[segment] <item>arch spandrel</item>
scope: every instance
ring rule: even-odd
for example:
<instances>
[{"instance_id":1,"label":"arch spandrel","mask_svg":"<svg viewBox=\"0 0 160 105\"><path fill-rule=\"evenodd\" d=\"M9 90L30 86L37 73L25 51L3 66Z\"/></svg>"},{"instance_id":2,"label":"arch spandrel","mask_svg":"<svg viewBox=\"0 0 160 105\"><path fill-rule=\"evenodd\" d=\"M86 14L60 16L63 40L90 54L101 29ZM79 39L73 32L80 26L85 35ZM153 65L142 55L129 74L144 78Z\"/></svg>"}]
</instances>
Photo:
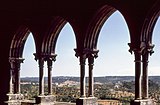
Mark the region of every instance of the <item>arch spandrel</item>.
<instances>
[{"instance_id":1,"label":"arch spandrel","mask_svg":"<svg viewBox=\"0 0 160 105\"><path fill-rule=\"evenodd\" d=\"M55 53L55 47L58 36L61 30L67 22L66 20L60 17L54 17L54 18L51 22L48 29L47 30L42 43L42 52L45 53L49 54L54 53Z\"/></svg>"},{"instance_id":2,"label":"arch spandrel","mask_svg":"<svg viewBox=\"0 0 160 105\"><path fill-rule=\"evenodd\" d=\"M155 2L155 3L150 9L148 12L148 13L145 18L141 32L141 40L142 42L146 42L146 44L151 44L152 42L153 30L156 23L160 15L160 8L159 4L160 6L160 1L159 1Z\"/></svg>"},{"instance_id":3,"label":"arch spandrel","mask_svg":"<svg viewBox=\"0 0 160 105\"><path fill-rule=\"evenodd\" d=\"M24 26L20 26L14 35L14 36L11 43L10 50L10 55L8 56L13 57L20 57L23 55L19 55L22 53L20 52L22 45L23 47L23 42L25 35L27 32L28 31L30 31Z\"/></svg>"},{"instance_id":4,"label":"arch spandrel","mask_svg":"<svg viewBox=\"0 0 160 105\"><path fill-rule=\"evenodd\" d=\"M116 10L116 9L110 6L106 5L102 7L97 11L97 12L93 18L90 24L89 25L88 29L86 34L85 41L84 43L86 48L95 49L97 48L97 43L100 31L103 25L107 20Z\"/></svg>"},{"instance_id":5,"label":"arch spandrel","mask_svg":"<svg viewBox=\"0 0 160 105\"><path fill-rule=\"evenodd\" d=\"M21 25L23 26L20 26L14 35L14 36L11 43L10 49L10 53L9 57L16 57L17 58L22 57L23 50L25 42L30 32L29 28L26 28L28 27Z\"/></svg>"}]
</instances>

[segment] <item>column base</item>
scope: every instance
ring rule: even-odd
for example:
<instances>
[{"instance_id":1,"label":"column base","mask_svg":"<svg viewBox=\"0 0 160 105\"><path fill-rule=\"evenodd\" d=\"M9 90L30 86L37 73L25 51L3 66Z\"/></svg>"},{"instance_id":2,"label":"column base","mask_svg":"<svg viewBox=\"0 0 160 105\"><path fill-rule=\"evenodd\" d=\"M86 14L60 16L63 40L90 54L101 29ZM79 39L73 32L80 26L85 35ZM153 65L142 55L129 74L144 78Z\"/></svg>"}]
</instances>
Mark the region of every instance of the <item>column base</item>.
<instances>
[{"instance_id":1,"label":"column base","mask_svg":"<svg viewBox=\"0 0 160 105\"><path fill-rule=\"evenodd\" d=\"M7 94L8 98L8 101L4 102L7 103L9 105L21 105L21 101L25 99L24 98L23 94Z\"/></svg>"},{"instance_id":2,"label":"column base","mask_svg":"<svg viewBox=\"0 0 160 105\"><path fill-rule=\"evenodd\" d=\"M130 105L156 105L156 104L153 100L149 99L142 99L138 100L135 100L131 101Z\"/></svg>"},{"instance_id":3,"label":"column base","mask_svg":"<svg viewBox=\"0 0 160 105\"><path fill-rule=\"evenodd\" d=\"M76 100L76 105L98 105L97 98L95 97L86 97L84 98L80 98Z\"/></svg>"},{"instance_id":4,"label":"column base","mask_svg":"<svg viewBox=\"0 0 160 105\"><path fill-rule=\"evenodd\" d=\"M56 99L56 96L52 95L49 95L45 96L37 96L36 99L36 104L45 103L51 103L49 104L54 103L55 103Z\"/></svg>"}]
</instances>

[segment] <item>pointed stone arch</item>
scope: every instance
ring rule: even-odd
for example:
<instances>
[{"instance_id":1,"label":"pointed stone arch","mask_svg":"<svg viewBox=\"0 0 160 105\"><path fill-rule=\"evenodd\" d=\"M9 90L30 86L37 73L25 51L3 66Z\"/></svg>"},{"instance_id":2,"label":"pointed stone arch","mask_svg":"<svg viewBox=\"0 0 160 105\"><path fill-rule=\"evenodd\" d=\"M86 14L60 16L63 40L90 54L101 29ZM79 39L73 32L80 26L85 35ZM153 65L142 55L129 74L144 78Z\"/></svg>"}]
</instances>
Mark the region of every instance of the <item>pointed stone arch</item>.
<instances>
[{"instance_id":1,"label":"pointed stone arch","mask_svg":"<svg viewBox=\"0 0 160 105\"><path fill-rule=\"evenodd\" d=\"M67 22L66 20L58 16L56 18L55 16L53 20L52 20L47 32L46 33L46 34L43 41L42 42L42 52L45 53L49 54L54 53L55 53L55 48L57 39L59 34L61 30Z\"/></svg>"},{"instance_id":2,"label":"pointed stone arch","mask_svg":"<svg viewBox=\"0 0 160 105\"><path fill-rule=\"evenodd\" d=\"M96 49L97 45L98 34L100 33L100 30L105 21L116 11L116 9L110 6L106 5L102 7L97 11L97 12L91 21L89 25L87 30L85 39L84 43L85 45L84 44L85 48L87 48Z\"/></svg>"},{"instance_id":3,"label":"pointed stone arch","mask_svg":"<svg viewBox=\"0 0 160 105\"><path fill-rule=\"evenodd\" d=\"M144 20L143 26L141 32L141 42L145 42L147 44L151 44L152 42L152 37L153 33L152 35L154 27L160 15L160 9L159 5L160 1L159 1L155 2L155 3L151 8L146 17Z\"/></svg>"},{"instance_id":4,"label":"pointed stone arch","mask_svg":"<svg viewBox=\"0 0 160 105\"><path fill-rule=\"evenodd\" d=\"M84 44L85 44L85 48L94 49L98 48L97 47L97 43L100 31L103 25L106 21L117 9L111 6L107 5L106 5L102 7L97 11L97 12L91 21L89 25L89 28L87 30L85 39ZM122 12L120 11L119 11L120 13ZM123 14L122 15L123 17ZM126 22L127 24L127 21Z\"/></svg>"},{"instance_id":5,"label":"pointed stone arch","mask_svg":"<svg viewBox=\"0 0 160 105\"><path fill-rule=\"evenodd\" d=\"M24 46L28 36L30 32L29 28L27 28L27 27L23 25L19 27L17 31L16 31L14 35L11 43L9 57L19 58L22 57Z\"/></svg>"}]
</instances>

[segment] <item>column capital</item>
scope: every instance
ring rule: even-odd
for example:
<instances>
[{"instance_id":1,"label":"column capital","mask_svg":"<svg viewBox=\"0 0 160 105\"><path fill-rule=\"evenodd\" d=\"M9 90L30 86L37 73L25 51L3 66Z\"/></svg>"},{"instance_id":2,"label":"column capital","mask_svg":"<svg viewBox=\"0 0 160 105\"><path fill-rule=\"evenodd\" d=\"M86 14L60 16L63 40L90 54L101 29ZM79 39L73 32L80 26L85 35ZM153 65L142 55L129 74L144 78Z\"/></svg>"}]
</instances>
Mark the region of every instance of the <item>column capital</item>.
<instances>
[{"instance_id":1,"label":"column capital","mask_svg":"<svg viewBox=\"0 0 160 105\"><path fill-rule=\"evenodd\" d=\"M143 55L147 53L151 55L150 56L154 53L153 49L155 45L150 43L147 43L147 44L143 52Z\"/></svg>"},{"instance_id":2,"label":"column capital","mask_svg":"<svg viewBox=\"0 0 160 105\"><path fill-rule=\"evenodd\" d=\"M85 58L87 58L93 56L95 58L99 57L98 56L98 54L99 50L95 49L84 48L81 52L76 49L73 50L77 53L75 55L76 57L83 56Z\"/></svg>"},{"instance_id":3,"label":"column capital","mask_svg":"<svg viewBox=\"0 0 160 105\"><path fill-rule=\"evenodd\" d=\"M22 58L18 58L10 57L9 60L11 66L11 70L14 71L15 68L20 68L20 64L24 62L22 61L26 60Z\"/></svg>"},{"instance_id":4,"label":"column capital","mask_svg":"<svg viewBox=\"0 0 160 105\"><path fill-rule=\"evenodd\" d=\"M141 42L139 46L140 47L135 46L131 43L128 43L129 47L130 47L129 51L132 55L132 52L136 53L140 53L142 55L146 53L150 53L151 56L154 52L153 49L154 48L154 44L152 44L149 42L145 43L147 42Z\"/></svg>"},{"instance_id":5,"label":"column capital","mask_svg":"<svg viewBox=\"0 0 160 105\"><path fill-rule=\"evenodd\" d=\"M22 62L26 59L22 58L19 57L19 58L10 57L9 60L10 63L24 63Z\"/></svg>"},{"instance_id":6,"label":"column capital","mask_svg":"<svg viewBox=\"0 0 160 105\"><path fill-rule=\"evenodd\" d=\"M56 61L56 58L57 54L55 54L51 53L51 54L46 53L36 54L38 53L33 53L33 54L35 57L36 62L38 59L43 59L45 61L51 60L52 61Z\"/></svg>"},{"instance_id":7,"label":"column capital","mask_svg":"<svg viewBox=\"0 0 160 105\"><path fill-rule=\"evenodd\" d=\"M33 54L35 57L36 62L37 60L44 59L44 55L46 55L44 53L36 54L38 53L33 53Z\"/></svg>"},{"instance_id":8,"label":"column capital","mask_svg":"<svg viewBox=\"0 0 160 105\"><path fill-rule=\"evenodd\" d=\"M130 47L129 51L132 55L133 52L136 53L142 54L142 52L145 48L145 43L142 42L139 46L135 46L134 44L130 43L128 43L129 47Z\"/></svg>"},{"instance_id":9,"label":"column capital","mask_svg":"<svg viewBox=\"0 0 160 105\"><path fill-rule=\"evenodd\" d=\"M96 58L98 57L98 54L99 50L95 49L85 49L87 54L87 58L93 57Z\"/></svg>"},{"instance_id":10,"label":"column capital","mask_svg":"<svg viewBox=\"0 0 160 105\"><path fill-rule=\"evenodd\" d=\"M57 54L50 53L52 54L45 54L45 61L51 60L52 61L56 61L56 58Z\"/></svg>"}]
</instances>

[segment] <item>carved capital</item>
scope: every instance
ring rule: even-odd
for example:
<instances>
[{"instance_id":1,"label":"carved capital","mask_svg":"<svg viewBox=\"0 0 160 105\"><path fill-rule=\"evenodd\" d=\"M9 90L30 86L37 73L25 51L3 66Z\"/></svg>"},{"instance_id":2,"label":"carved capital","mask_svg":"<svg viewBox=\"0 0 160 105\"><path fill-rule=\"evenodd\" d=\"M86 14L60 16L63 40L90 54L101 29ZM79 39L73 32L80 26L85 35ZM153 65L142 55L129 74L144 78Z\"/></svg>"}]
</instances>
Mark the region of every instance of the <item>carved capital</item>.
<instances>
[{"instance_id":1,"label":"carved capital","mask_svg":"<svg viewBox=\"0 0 160 105\"><path fill-rule=\"evenodd\" d=\"M154 52L153 49L155 45L150 43L149 42L143 52L143 55L147 53L149 53L151 56Z\"/></svg>"},{"instance_id":2,"label":"carved capital","mask_svg":"<svg viewBox=\"0 0 160 105\"><path fill-rule=\"evenodd\" d=\"M85 65L85 62L88 57L89 64L93 64L94 62L94 58L97 58L98 56L98 54L99 50L95 49L90 49L86 48L82 51L81 52L81 53L76 50L78 49L74 49L76 53L76 56L79 57L80 57L80 63L81 65Z\"/></svg>"},{"instance_id":3,"label":"carved capital","mask_svg":"<svg viewBox=\"0 0 160 105\"><path fill-rule=\"evenodd\" d=\"M56 61L56 58L57 54L50 53L52 54L45 53L37 54L35 53L33 54L35 57L36 62L37 60L42 59L45 61L51 60L52 61Z\"/></svg>"},{"instance_id":4,"label":"carved capital","mask_svg":"<svg viewBox=\"0 0 160 105\"><path fill-rule=\"evenodd\" d=\"M16 62L20 64L21 62L22 64L25 59L21 58L16 58Z\"/></svg>"},{"instance_id":5,"label":"carved capital","mask_svg":"<svg viewBox=\"0 0 160 105\"><path fill-rule=\"evenodd\" d=\"M12 71L14 68L20 68L20 64L24 62L22 61L26 60L22 58L18 58L10 57L9 60L11 67Z\"/></svg>"},{"instance_id":6,"label":"carved capital","mask_svg":"<svg viewBox=\"0 0 160 105\"><path fill-rule=\"evenodd\" d=\"M35 57L36 62L38 60L44 60L45 58L45 53L42 53L38 54L40 53L36 54L38 53L33 53L33 54Z\"/></svg>"},{"instance_id":7,"label":"carved capital","mask_svg":"<svg viewBox=\"0 0 160 105\"><path fill-rule=\"evenodd\" d=\"M99 50L95 49L91 49L85 48L83 51L84 55L85 53L87 58L92 57L97 58L98 56L98 54Z\"/></svg>"},{"instance_id":8,"label":"carved capital","mask_svg":"<svg viewBox=\"0 0 160 105\"><path fill-rule=\"evenodd\" d=\"M21 70L20 69L21 62L22 64L24 60L23 58L18 58L10 57L9 60L11 67L10 69L13 74L17 71Z\"/></svg>"},{"instance_id":9,"label":"carved capital","mask_svg":"<svg viewBox=\"0 0 160 105\"><path fill-rule=\"evenodd\" d=\"M85 50L84 48L82 52L81 50L81 52L76 49L73 50L76 52L75 56L77 57L82 56L87 58L91 56L94 56L92 57L97 58L98 56L98 52L100 51L96 49L92 49L85 48Z\"/></svg>"},{"instance_id":10,"label":"carved capital","mask_svg":"<svg viewBox=\"0 0 160 105\"><path fill-rule=\"evenodd\" d=\"M144 42L141 42L140 46L138 47L136 47L130 43L128 44L130 48L129 51L132 55L132 52L139 53L141 53L143 55L146 53L150 53L151 56L154 52L153 50L154 46L153 44Z\"/></svg>"},{"instance_id":11,"label":"carved capital","mask_svg":"<svg viewBox=\"0 0 160 105\"><path fill-rule=\"evenodd\" d=\"M139 46L136 46L131 43L128 43L129 47L130 47L129 51L132 55L132 52L137 53L138 53L142 54L143 50L147 47L146 46L145 42L141 42Z\"/></svg>"},{"instance_id":12,"label":"carved capital","mask_svg":"<svg viewBox=\"0 0 160 105\"><path fill-rule=\"evenodd\" d=\"M45 54L45 61L56 61L56 58L57 54L52 54L54 53L50 54Z\"/></svg>"},{"instance_id":13,"label":"carved capital","mask_svg":"<svg viewBox=\"0 0 160 105\"><path fill-rule=\"evenodd\" d=\"M22 62L26 59L22 58L18 58L10 57L9 60L10 63L24 63Z\"/></svg>"}]
</instances>

